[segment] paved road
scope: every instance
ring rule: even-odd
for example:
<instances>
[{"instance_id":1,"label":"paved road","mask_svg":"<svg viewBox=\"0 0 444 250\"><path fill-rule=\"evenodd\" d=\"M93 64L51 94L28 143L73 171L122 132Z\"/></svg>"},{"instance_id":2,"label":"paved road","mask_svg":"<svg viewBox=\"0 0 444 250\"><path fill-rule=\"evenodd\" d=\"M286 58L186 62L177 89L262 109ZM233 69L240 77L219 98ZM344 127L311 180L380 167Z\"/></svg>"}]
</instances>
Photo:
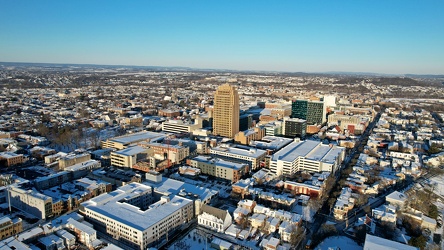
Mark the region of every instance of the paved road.
<instances>
[{"instance_id":1,"label":"paved road","mask_svg":"<svg viewBox=\"0 0 444 250\"><path fill-rule=\"evenodd\" d=\"M362 152L358 149L364 146L363 142L368 140L368 136L372 133L374 127L379 120L383 110L381 110L375 117L375 119L371 122L355 145L355 147L349 152L351 152L345 159L341 165L341 168L335 174L336 179L335 186L330 190L334 190L339 183L340 172L350 163L350 161L360 154ZM307 241L313 237L314 232L316 232L320 229L321 225L325 223L328 220L334 219L326 213L329 213L327 201L325 203L321 209L321 213L317 213L314 218L314 222L308 225L307 224L308 233L306 239L303 243L305 245ZM338 232L342 232L342 230L338 230ZM345 222L344 227L345 229ZM341 226L338 227L342 228ZM359 212L362 213L362 211Z\"/></svg>"}]
</instances>

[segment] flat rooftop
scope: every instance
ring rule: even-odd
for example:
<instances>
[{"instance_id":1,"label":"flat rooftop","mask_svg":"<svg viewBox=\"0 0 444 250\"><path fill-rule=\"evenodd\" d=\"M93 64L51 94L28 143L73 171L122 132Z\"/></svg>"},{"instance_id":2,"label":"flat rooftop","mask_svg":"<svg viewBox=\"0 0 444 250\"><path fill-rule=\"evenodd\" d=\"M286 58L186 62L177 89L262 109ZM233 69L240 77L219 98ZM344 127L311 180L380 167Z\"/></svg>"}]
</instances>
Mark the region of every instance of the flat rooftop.
<instances>
[{"instance_id":1,"label":"flat rooftop","mask_svg":"<svg viewBox=\"0 0 444 250\"><path fill-rule=\"evenodd\" d=\"M409 250L417 250L418 248L404 244L390 240L367 234L366 237L363 250L394 250L398 249Z\"/></svg>"},{"instance_id":2,"label":"flat rooftop","mask_svg":"<svg viewBox=\"0 0 444 250\"><path fill-rule=\"evenodd\" d=\"M238 145L234 146L220 146L213 148L210 150L211 154L220 154L227 153L242 156L257 158L261 156L266 154L266 151L264 150L254 148L245 146L241 146Z\"/></svg>"},{"instance_id":3,"label":"flat rooftop","mask_svg":"<svg viewBox=\"0 0 444 250\"><path fill-rule=\"evenodd\" d=\"M211 164L222 167L229 168L237 170L241 169L247 164L243 164L232 162L217 158L205 156L198 156L192 159L197 161L206 163Z\"/></svg>"},{"instance_id":4,"label":"flat rooftop","mask_svg":"<svg viewBox=\"0 0 444 250\"><path fill-rule=\"evenodd\" d=\"M198 184L196 185L164 177L163 177L161 182L157 183L152 183L146 184L153 187L156 192L161 193L165 195L169 195L171 194L176 195L182 192L189 193L199 196L200 200L205 200L219 193L215 190L209 189Z\"/></svg>"},{"instance_id":5,"label":"flat rooftop","mask_svg":"<svg viewBox=\"0 0 444 250\"><path fill-rule=\"evenodd\" d=\"M318 141L308 140L304 141L296 141L291 143L274 154L272 158L273 161L278 161L278 160L290 162L296 161L295 160L300 157L303 157L309 160L318 161L329 163L334 163L341 152L346 149L341 147L325 145Z\"/></svg>"},{"instance_id":6,"label":"flat rooftop","mask_svg":"<svg viewBox=\"0 0 444 250\"><path fill-rule=\"evenodd\" d=\"M251 141L250 146L256 147L261 149L265 149L278 150L282 148L290 143L294 141L293 139L281 137L273 136L265 136L259 141Z\"/></svg>"},{"instance_id":7,"label":"flat rooftop","mask_svg":"<svg viewBox=\"0 0 444 250\"><path fill-rule=\"evenodd\" d=\"M78 158L82 157L87 156L90 154L88 153L84 153L80 154L68 154L62 157L63 160L72 159Z\"/></svg>"},{"instance_id":8,"label":"flat rooftop","mask_svg":"<svg viewBox=\"0 0 444 250\"><path fill-rule=\"evenodd\" d=\"M100 164L100 162L96 160L89 160L87 161L70 166L65 168L66 171L78 171L89 167L94 165L98 163Z\"/></svg>"},{"instance_id":9,"label":"flat rooftop","mask_svg":"<svg viewBox=\"0 0 444 250\"><path fill-rule=\"evenodd\" d=\"M131 156L142 153L148 150L144 148L139 146L133 146L117 151L116 151L111 154L118 154L126 156Z\"/></svg>"},{"instance_id":10,"label":"flat rooftop","mask_svg":"<svg viewBox=\"0 0 444 250\"><path fill-rule=\"evenodd\" d=\"M164 134L154 132L150 132L144 131L145 132L140 132L132 134L130 134L122 136L109 139L109 141L120 143L126 145L142 141L153 141L164 138L167 136Z\"/></svg>"},{"instance_id":11,"label":"flat rooftop","mask_svg":"<svg viewBox=\"0 0 444 250\"><path fill-rule=\"evenodd\" d=\"M16 157L23 156L22 154L16 154L12 152L0 152L0 157L6 158L9 159L7 158L12 158Z\"/></svg>"},{"instance_id":12,"label":"flat rooftop","mask_svg":"<svg viewBox=\"0 0 444 250\"><path fill-rule=\"evenodd\" d=\"M183 197L175 196L168 202L161 204L158 202L151 205L149 209L143 211L137 207L126 203L119 202L121 199L130 198L150 189L152 187L142 184L136 183L132 183L117 189L117 190L107 194L103 194L97 197L83 203L82 204L85 208L91 210L104 216L141 231L145 230L176 211L193 202L192 200Z\"/></svg>"},{"instance_id":13,"label":"flat rooftop","mask_svg":"<svg viewBox=\"0 0 444 250\"><path fill-rule=\"evenodd\" d=\"M30 195L30 196L43 200L48 200L52 198L39 192L35 190L29 190L20 188L13 185L12 185L10 190L17 193Z\"/></svg>"},{"instance_id":14,"label":"flat rooftop","mask_svg":"<svg viewBox=\"0 0 444 250\"><path fill-rule=\"evenodd\" d=\"M187 147L185 144L185 146L181 146L176 144L170 144L164 143L152 142L147 144L148 146L157 147L172 148L179 149Z\"/></svg>"}]
</instances>

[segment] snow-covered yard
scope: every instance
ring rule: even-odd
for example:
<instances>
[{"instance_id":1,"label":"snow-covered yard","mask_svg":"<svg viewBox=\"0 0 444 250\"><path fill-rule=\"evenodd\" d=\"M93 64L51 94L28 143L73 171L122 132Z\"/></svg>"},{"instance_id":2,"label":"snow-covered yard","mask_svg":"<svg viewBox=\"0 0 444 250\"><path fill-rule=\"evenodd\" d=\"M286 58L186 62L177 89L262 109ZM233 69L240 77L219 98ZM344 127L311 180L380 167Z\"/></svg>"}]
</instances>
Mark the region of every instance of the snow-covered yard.
<instances>
[{"instance_id":1,"label":"snow-covered yard","mask_svg":"<svg viewBox=\"0 0 444 250\"><path fill-rule=\"evenodd\" d=\"M198 234L196 229L193 229L193 230L179 240L178 240L167 249L170 250L195 250L206 249L206 237L202 236L203 235ZM207 245L207 249L211 248L210 247L210 242L208 242Z\"/></svg>"},{"instance_id":2,"label":"snow-covered yard","mask_svg":"<svg viewBox=\"0 0 444 250\"><path fill-rule=\"evenodd\" d=\"M434 192L439 195L443 197L444 197L444 175L438 175L440 176L436 176L431 179L430 179L428 183L433 186L434 186Z\"/></svg>"},{"instance_id":3,"label":"snow-covered yard","mask_svg":"<svg viewBox=\"0 0 444 250\"><path fill-rule=\"evenodd\" d=\"M360 246L356 243L356 242L349 238L344 236L337 236L335 237L330 237L326 239L317 246L316 249L321 250L328 250L329 248L338 249L357 250L361 250L364 248Z\"/></svg>"}]
</instances>

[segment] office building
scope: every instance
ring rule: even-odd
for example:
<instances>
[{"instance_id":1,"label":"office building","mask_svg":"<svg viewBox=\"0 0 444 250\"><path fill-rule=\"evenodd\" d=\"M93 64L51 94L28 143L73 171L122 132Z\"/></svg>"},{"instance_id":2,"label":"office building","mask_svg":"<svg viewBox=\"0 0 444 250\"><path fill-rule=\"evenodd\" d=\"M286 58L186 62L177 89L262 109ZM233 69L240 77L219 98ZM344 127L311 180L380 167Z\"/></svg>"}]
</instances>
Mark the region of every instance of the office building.
<instances>
[{"instance_id":1,"label":"office building","mask_svg":"<svg viewBox=\"0 0 444 250\"><path fill-rule=\"evenodd\" d=\"M238 132L235 136L234 139L235 142L246 145L249 145L251 141L257 140L261 140L265 135L265 128L262 126L256 126L256 127L243 131Z\"/></svg>"},{"instance_id":2,"label":"office building","mask_svg":"<svg viewBox=\"0 0 444 250\"><path fill-rule=\"evenodd\" d=\"M191 221L194 216L194 203L192 200L178 196L162 196L157 202L150 186L137 183L131 183L107 194L103 194L99 196L81 204L80 212L90 222L95 225L97 230L101 232L109 235L127 247L144 250L148 248L154 242L165 237L172 237L171 232L180 226Z\"/></svg>"},{"instance_id":3,"label":"office building","mask_svg":"<svg viewBox=\"0 0 444 250\"><path fill-rule=\"evenodd\" d=\"M102 141L101 144L102 148L114 148L120 150L132 145L136 145L137 143L144 142L155 142L163 140L167 135L159 133L153 132L148 132L144 131L144 132L135 133L117 137L112 138Z\"/></svg>"},{"instance_id":4,"label":"office building","mask_svg":"<svg viewBox=\"0 0 444 250\"><path fill-rule=\"evenodd\" d=\"M182 120L169 120L167 121L162 123L162 130L163 132L176 133L190 133L194 131L194 130L201 129L202 127L202 123L197 123L199 122L192 124L183 122Z\"/></svg>"},{"instance_id":5,"label":"office building","mask_svg":"<svg viewBox=\"0 0 444 250\"><path fill-rule=\"evenodd\" d=\"M210 149L210 154L215 157L234 162L240 163L244 163L249 164L250 168L254 170L259 168L263 162L265 165L265 157L268 151L245 146L237 145L230 146L228 145L224 145Z\"/></svg>"},{"instance_id":6,"label":"office building","mask_svg":"<svg viewBox=\"0 0 444 250\"><path fill-rule=\"evenodd\" d=\"M230 138L234 138L235 134L239 132L240 109L239 104L239 96L237 91L235 87L228 84L224 84L219 86L215 93L214 98L213 123L213 134L216 135Z\"/></svg>"},{"instance_id":7,"label":"office building","mask_svg":"<svg viewBox=\"0 0 444 250\"><path fill-rule=\"evenodd\" d=\"M147 145L153 150L153 154L155 158L163 160L168 160L172 164L178 163L180 162L190 155L190 149L188 146L184 146L179 144L175 145L166 143L148 143Z\"/></svg>"},{"instance_id":8,"label":"office building","mask_svg":"<svg viewBox=\"0 0 444 250\"><path fill-rule=\"evenodd\" d=\"M100 161L94 160L89 160L84 162L76 164L72 166L65 168L65 171L72 173L70 174L72 179L76 179L84 177L90 173L94 170L99 168L102 166L101 165Z\"/></svg>"},{"instance_id":9,"label":"office building","mask_svg":"<svg viewBox=\"0 0 444 250\"><path fill-rule=\"evenodd\" d=\"M198 156L194 158L187 161L187 163L193 167L200 169L202 173L208 175L228 180L232 182L236 182L240 180L241 177L249 171L249 164L243 164L227 161L221 159L209 157L202 156Z\"/></svg>"},{"instance_id":10,"label":"office building","mask_svg":"<svg viewBox=\"0 0 444 250\"><path fill-rule=\"evenodd\" d=\"M307 121L302 119L285 117L283 121L283 132L284 136L291 137L297 137L304 138L306 134L307 125Z\"/></svg>"},{"instance_id":11,"label":"office building","mask_svg":"<svg viewBox=\"0 0 444 250\"><path fill-rule=\"evenodd\" d=\"M330 114L328 117L328 124L329 126L336 125L342 130L348 130L350 133L359 135L360 134L365 131L366 128L370 121L369 117L362 116L358 115L350 115L334 114Z\"/></svg>"},{"instance_id":12,"label":"office building","mask_svg":"<svg viewBox=\"0 0 444 250\"><path fill-rule=\"evenodd\" d=\"M323 98L323 100L325 104L326 107L336 107L336 96L332 95L325 95Z\"/></svg>"},{"instance_id":13,"label":"office building","mask_svg":"<svg viewBox=\"0 0 444 250\"><path fill-rule=\"evenodd\" d=\"M145 159L153 154L153 149L146 148L138 146L134 146L113 152L111 152L111 165L113 166L130 168L138 162Z\"/></svg>"},{"instance_id":14,"label":"office building","mask_svg":"<svg viewBox=\"0 0 444 250\"><path fill-rule=\"evenodd\" d=\"M10 195L10 201L12 206L18 209L35 216L40 219L46 219L52 216L53 214L52 210L53 206L52 198L33 190L28 190L20 188L15 186L11 186L8 190Z\"/></svg>"},{"instance_id":15,"label":"office building","mask_svg":"<svg viewBox=\"0 0 444 250\"><path fill-rule=\"evenodd\" d=\"M199 154L208 154L208 143L206 142L198 141L185 138L186 139L170 139L169 141L170 145L174 145L185 146L189 148L190 155L191 154L195 152L196 152Z\"/></svg>"},{"instance_id":16,"label":"office building","mask_svg":"<svg viewBox=\"0 0 444 250\"><path fill-rule=\"evenodd\" d=\"M275 122L271 122L264 125L266 133L265 131L265 134L267 136L279 136L283 134L283 122L281 121L273 121Z\"/></svg>"},{"instance_id":17,"label":"office building","mask_svg":"<svg viewBox=\"0 0 444 250\"><path fill-rule=\"evenodd\" d=\"M274 154L270 161L270 168L271 172L279 176L284 175L290 176L299 171L318 172L336 172L345 157L345 148L331 145L325 145L320 142L311 140L301 141L298 139L293 142Z\"/></svg>"},{"instance_id":18,"label":"office building","mask_svg":"<svg viewBox=\"0 0 444 250\"><path fill-rule=\"evenodd\" d=\"M298 100L294 100L292 104L292 113L291 117L293 118L297 118L306 120L308 125L319 124L323 124L326 120L326 115L325 111L324 102L318 101Z\"/></svg>"},{"instance_id":19,"label":"office building","mask_svg":"<svg viewBox=\"0 0 444 250\"><path fill-rule=\"evenodd\" d=\"M88 153L83 153L81 154L69 154L60 158L59 161L59 168L60 170L64 170L66 168L80 163L85 162L91 159L91 155Z\"/></svg>"},{"instance_id":20,"label":"office building","mask_svg":"<svg viewBox=\"0 0 444 250\"><path fill-rule=\"evenodd\" d=\"M239 131L243 131L249 129L253 126L253 115L249 114L241 114L239 118Z\"/></svg>"},{"instance_id":21,"label":"office building","mask_svg":"<svg viewBox=\"0 0 444 250\"><path fill-rule=\"evenodd\" d=\"M72 180L72 175L70 172L66 171L62 171L57 173L48 175L46 176L37 177L33 182L34 185L37 189L42 190L50 188L56 186L62 185L62 184Z\"/></svg>"},{"instance_id":22,"label":"office building","mask_svg":"<svg viewBox=\"0 0 444 250\"><path fill-rule=\"evenodd\" d=\"M281 137L271 136L266 136L261 139L262 140L255 141L251 141L249 145L256 148L265 150L270 152L269 154L271 154L271 152L276 152L277 151L289 144L293 142L293 139Z\"/></svg>"}]
</instances>

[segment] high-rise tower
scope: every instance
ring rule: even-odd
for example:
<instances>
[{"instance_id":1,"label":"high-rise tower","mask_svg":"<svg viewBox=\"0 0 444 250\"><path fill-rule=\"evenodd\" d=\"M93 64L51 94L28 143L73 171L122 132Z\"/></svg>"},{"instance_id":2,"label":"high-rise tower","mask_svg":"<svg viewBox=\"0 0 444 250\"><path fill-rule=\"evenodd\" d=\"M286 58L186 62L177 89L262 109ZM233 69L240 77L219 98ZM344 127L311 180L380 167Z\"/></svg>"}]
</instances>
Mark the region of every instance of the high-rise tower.
<instances>
[{"instance_id":1,"label":"high-rise tower","mask_svg":"<svg viewBox=\"0 0 444 250\"><path fill-rule=\"evenodd\" d=\"M308 125L318 124L322 124L326 121L325 114L325 107L324 102L317 101L299 100L294 100L292 103L292 113L291 117L293 118L297 118L306 120Z\"/></svg>"},{"instance_id":2,"label":"high-rise tower","mask_svg":"<svg viewBox=\"0 0 444 250\"><path fill-rule=\"evenodd\" d=\"M213 122L213 134L216 135L232 138L234 138L235 134L239 132L239 119L240 113L239 100L239 96L237 91L235 87L228 84L224 84L219 86L215 93L214 99Z\"/></svg>"}]
</instances>

